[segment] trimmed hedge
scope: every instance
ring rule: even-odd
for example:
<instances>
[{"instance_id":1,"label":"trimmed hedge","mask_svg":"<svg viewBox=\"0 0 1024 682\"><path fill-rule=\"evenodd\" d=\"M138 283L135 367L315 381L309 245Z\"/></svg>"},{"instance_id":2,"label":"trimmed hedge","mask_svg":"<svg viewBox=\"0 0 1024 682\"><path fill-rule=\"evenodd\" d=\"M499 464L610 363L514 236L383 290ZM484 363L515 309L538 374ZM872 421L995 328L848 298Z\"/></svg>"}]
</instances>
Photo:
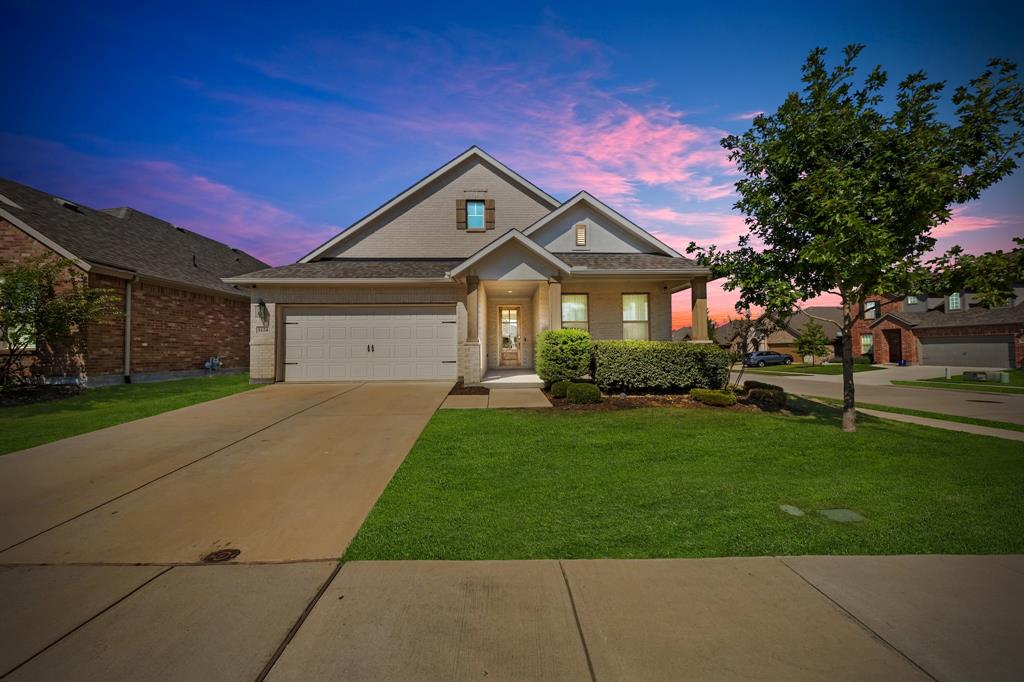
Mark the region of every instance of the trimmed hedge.
<instances>
[{"instance_id":1,"label":"trimmed hedge","mask_svg":"<svg viewBox=\"0 0 1024 682\"><path fill-rule=\"evenodd\" d=\"M786 406L787 397L785 392L781 390L771 390L763 388L752 388L748 393L747 400L768 409L780 409Z\"/></svg>"},{"instance_id":2,"label":"trimmed hedge","mask_svg":"<svg viewBox=\"0 0 1024 682\"><path fill-rule=\"evenodd\" d=\"M571 381L578 379L589 372L593 347L593 343L588 332L577 329L546 330L538 335L536 342L536 370L539 378L546 382Z\"/></svg>"},{"instance_id":3,"label":"trimmed hedge","mask_svg":"<svg viewBox=\"0 0 1024 682\"><path fill-rule=\"evenodd\" d=\"M729 377L730 353L712 344L652 341L616 341L594 341L594 365L591 373L599 388L605 392L619 391L634 392L646 391L683 393L693 388L720 389L726 385Z\"/></svg>"},{"instance_id":4,"label":"trimmed hedge","mask_svg":"<svg viewBox=\"0 0 1024 682\"><path fill-rule=\"evenodd\" d=\"M567 397L570 403L577 404L588 404L601 402L602 398L599 388L595 385L590 383L572 383L567 390Z\"/></svg>"},{"instance_id":5,"label":"trimmed hedge","mask_svg":"<svg viewBox=\"0 0 1024 682\"><path fill-rule=\"evenodd\" d=\"M553 383L550 389L552 396L556 398L566 398L568 389L571 386L572 382L567 380L562 380Z\"/></svg>"},{"instance_id":6,"label":"trimmed hedge","mask_svg":"<svg viewBox=\"0 0 1024 682\"><path fill-rule=\"evenodd\" d=\"M731 406L736 404L737 399L734 393L730 391L721 390L703 389L698 388L691 390L690 395L695 399L704 404L714 406Z\"/></svg>"},{"instance_id":7,"label":"trimmed hedge","mask_svg":"<svg viewBox=\"0 0 1024 682\"><path fill-rule=\"evenodd\" d=\"M873 354L865 354L858 356L853 357L853 364L874 364ZM840 359L840 365L842 362Z\"/></svg>"},{"instance_id":8,"label":"trimmed hedge","mask_svg":"<svg viewBox=\"0 0 1024 682\"><path fill-rule=\"evenodd\" d=\"M782 387L768 383L752 380L746 380L743 385L748 392L752 389L763 389L771 391L784 391Z\"/></svg>"}]
</instances>

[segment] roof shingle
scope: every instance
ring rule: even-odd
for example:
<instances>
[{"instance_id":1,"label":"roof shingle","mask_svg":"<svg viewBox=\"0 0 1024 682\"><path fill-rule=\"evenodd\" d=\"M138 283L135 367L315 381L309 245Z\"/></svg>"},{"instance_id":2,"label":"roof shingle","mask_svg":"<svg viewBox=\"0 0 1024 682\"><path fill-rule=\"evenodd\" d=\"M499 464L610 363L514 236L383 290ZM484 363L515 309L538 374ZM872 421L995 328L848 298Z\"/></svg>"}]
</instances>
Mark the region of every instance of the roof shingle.
<instances>
[{"instance_id":1,"label":"roof shingle","mask_svg":"<svg viewBox=\"0 0 1024 682\"><path fill-rule=\"evenodd\" d=\"M393 279L422 279L444 278L447 272L464 260L460 258L445 259L423 258L364 259L349 258L339 258L302 263L296 263L243 274L236 277L248 279Z\"/></svg>"}]
</instances>

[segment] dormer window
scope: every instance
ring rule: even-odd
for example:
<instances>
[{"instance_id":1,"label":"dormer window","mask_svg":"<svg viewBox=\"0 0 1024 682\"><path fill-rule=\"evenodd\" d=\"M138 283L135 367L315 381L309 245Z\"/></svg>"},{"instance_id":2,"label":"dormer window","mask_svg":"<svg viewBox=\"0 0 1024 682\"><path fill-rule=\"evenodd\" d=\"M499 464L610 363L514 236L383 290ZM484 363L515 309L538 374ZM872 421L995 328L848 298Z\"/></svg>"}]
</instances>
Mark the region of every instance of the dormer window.
<instances>
[{"instance_id":1,"label":"dormer window","mask_svg":"<svg viewBox=\"0 0 1024 682\"><path fill-rule=\"evenodd\" d=\"M466 208L467 230L485 230L485 202L482 200L468 200L466 203Z\"/></svg>"},{"instance_id":2,"label":"dormer window","mask_svg":"<svg viewBox=\"0 0 1024 682\"><path fill-rule=\"evenodd\" d=\"M958 311L962 309L961 297L959 293L951 293L948 298L948 302L947 311Z\"/></svg>"},{"instance_id":3,"label":"dormer window","mask_svg":"<svg viewBox=\"0 0 1024 682\"><path fill-rule=\"evenodd\" d=\"M579 223L575 225L575 247L585 247L587 244L587 229L586 223Z\"/></svg>"},{"instance_id":4,"label":"dormer window","mask_svg":"<svg viewBox=\"0 0 1024 682\"><path fill-rule=\"evenodd\" d=\"M906 298L906 303L909 305L914 305L919 303L919 298L915 295L908 295Z\"/></svg>"},{"instance_id":5,"label":"dormer window","mask_svg":"<svg viewBox=\"0 0 1024 682\"><path fill-rule=\"evenodd\" d=\"M879 301L867 301L864 305L864 319L875 319L878 317L879 307Z\"/></svg>"}]
</instances>

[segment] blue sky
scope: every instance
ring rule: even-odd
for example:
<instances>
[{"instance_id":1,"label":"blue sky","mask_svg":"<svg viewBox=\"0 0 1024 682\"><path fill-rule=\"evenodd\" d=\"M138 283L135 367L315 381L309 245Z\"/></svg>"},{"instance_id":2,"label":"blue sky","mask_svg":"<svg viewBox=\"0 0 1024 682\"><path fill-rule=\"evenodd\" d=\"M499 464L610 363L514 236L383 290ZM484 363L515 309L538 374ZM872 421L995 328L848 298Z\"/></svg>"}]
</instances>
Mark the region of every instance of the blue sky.
<instances>
[{"instance_id":1,"label":"blue sky","mask_svg":"<svg viewBox=\"0 0 1024 682\"><path fill-rule=\"evenodd\" d=\"M880 62L895 80L918 68L955 86L978 74L992 55L1024 62L1024 10L1009 3L875 3L705 3L586 3L487 7L449 3L439 10L422 3L295 3L284 5L205 3L63 3L7 2L0 62L5 65L6 106L0 108L0 174L96 207L130 205L229 242L275 264L289 262L472 144L478 144L560 198L585 188L677 246L690 240L732 246L743 222L732 210L734 173L717 142L723 134L745 130L754 111L773 110L799 83L799 67L811 47L825 46L835 54L848 42L865 42L864 68ZM941 248L960 242L973 251L1010 246L1011 236L1024 233L1024 176L1018 174L957 213L953 222L937 231ZM732 312L729 294L712 292L712 313L720 319Z\"/></svg>"}]
</instances>

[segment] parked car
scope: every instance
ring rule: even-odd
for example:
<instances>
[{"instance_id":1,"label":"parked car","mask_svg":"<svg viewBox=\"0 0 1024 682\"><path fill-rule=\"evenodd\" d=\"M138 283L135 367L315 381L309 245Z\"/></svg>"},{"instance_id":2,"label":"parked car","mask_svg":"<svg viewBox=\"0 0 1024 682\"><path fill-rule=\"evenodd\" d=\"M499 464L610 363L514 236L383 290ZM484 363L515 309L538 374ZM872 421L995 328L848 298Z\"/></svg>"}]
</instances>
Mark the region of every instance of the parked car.
<instances>
[{"instance_id":1,"label":"parked car","mask_svg":"<svg viewBox=\"0 0 1024 682\"><path fill-rule=\"evenodd\" d=\"M744 359L744 365L750 367L763 367L769 365L778 365L782 364L787 365L792 364L793 360L792 356L771 351L759 351L748 354Z\"/></svg>"}]
</instances>

